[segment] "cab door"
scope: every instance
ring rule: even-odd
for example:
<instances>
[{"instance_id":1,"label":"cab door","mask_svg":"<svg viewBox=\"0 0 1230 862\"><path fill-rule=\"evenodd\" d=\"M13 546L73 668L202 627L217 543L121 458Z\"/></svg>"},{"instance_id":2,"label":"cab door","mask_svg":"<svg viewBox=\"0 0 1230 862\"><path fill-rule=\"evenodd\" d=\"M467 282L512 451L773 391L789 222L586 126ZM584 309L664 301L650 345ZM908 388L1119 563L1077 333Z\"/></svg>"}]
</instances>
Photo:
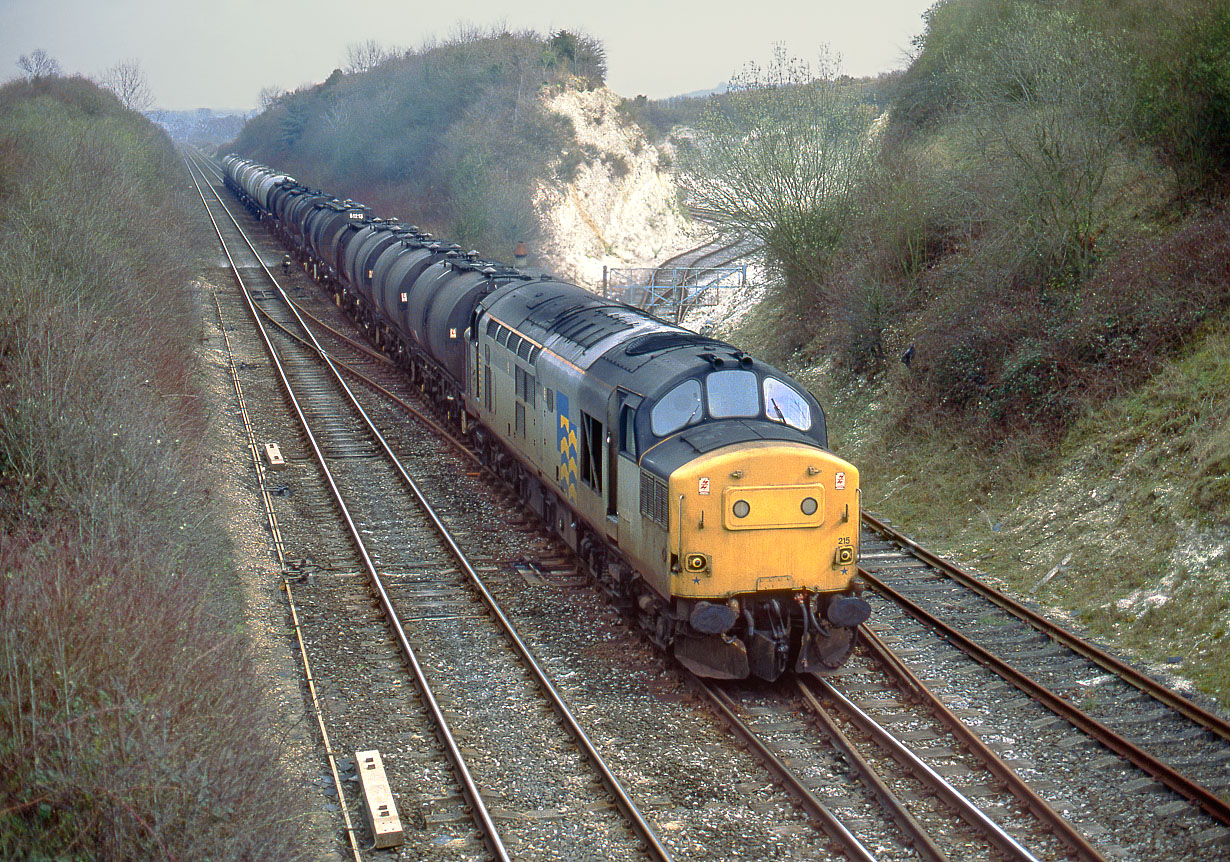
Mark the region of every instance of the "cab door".
<instances>
[{"instance_id":1,"label":"cab door","mask_svg":"<svg viewBox=\"0 0 1230 862\"><path fill-rule=\"evenodd\" d=\"M634 418L642 398L624 389L617 389L610 399L608 411L607 456L608 469L606 522L608 535L617 543L631 525L639 507L639 475L634 428Z\"/></svg>"}]
</instances>

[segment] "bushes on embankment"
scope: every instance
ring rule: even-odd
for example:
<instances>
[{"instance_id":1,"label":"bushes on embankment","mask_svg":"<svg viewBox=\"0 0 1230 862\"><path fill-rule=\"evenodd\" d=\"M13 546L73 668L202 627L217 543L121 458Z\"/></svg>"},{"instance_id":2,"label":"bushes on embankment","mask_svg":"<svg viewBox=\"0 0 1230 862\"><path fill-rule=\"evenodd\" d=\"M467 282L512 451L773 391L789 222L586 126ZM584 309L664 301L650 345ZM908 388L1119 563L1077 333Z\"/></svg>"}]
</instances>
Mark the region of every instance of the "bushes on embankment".
<instances>
[{"instance_id":1,"label":"bushes on embankment","mask_svg":"<svg viewBox=\"0 0 1230 862\"><path fill-rule=\"evenodd\" d=\"M877 156L858 176L857 209L839 220L842 231L822 271L785 283L779 329L789 340L780 351L829 356L855 377L900 376L891 407L906 428L939 423L985 445L1025 439L1041 453L1062 439L1083 412L1139 384L1186 344L1206 322L1230 314L1230 228L1225 201L1230 182L1230 6L1190 0L1055 3L1048 0L941 0L928 13L917 57L900 79L877 145ZM909 351L908 373L896 361Z\"/></svg>"},{"instance_id":2,"label":"bushes on embankment","mask_svg":"<svg viewBox=\"0 0 1230 862\"><path fill-rule=\"evenodd\" d=\"M0 857L7 859L285 859L296 854L282 822L297 805L280 773L240 626L241 612L225 534L212 508L202 440L208 424L192 348L200 333L199 298L190 285L187 184L170 142L153 125L86 80L52 77L0 87Z\"/></svg>"},{"instance_id":3,"label":"bushes on embankment","mask_svg":"<svg viewBox=\"0 0 1230 862\"><path fill-rule=\"evenodd\" d=\"M532 198L538 182L558 176L570 181L581 163L600 157L578 144L569 120L545 109L542 98L544 87L600 86L605 74L604 48L590 37L561 30L548 37L532 32L511 32L498 26L489 32L465 31L442 43L387 55L372 67L346 74L337 69L322 83L272 97L264 112L250 120L233 145L235 151L293 174L299 180L363 202L383 216L399 215L464 246L504 258L520 239L536 245L541 233Z\"/></svg>"}]
</instances>

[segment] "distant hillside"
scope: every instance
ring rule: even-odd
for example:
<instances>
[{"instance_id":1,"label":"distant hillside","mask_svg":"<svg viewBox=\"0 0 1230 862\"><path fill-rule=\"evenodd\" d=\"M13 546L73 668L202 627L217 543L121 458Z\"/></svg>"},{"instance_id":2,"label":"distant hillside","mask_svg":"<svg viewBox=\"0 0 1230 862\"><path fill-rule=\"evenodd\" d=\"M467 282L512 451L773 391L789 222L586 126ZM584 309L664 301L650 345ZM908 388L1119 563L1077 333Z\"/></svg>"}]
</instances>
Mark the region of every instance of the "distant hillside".
<instances>
[{"instance_id":1,"label":"distant hillside","mask_svg":"<svg viewBox=\"0 0 1230 862\"><path fill-rule=\"evenodd\" d=\"M192 111L175 111L157 110L149 112L148 116L156 123L166 130L173 140L202 145L216 145L233 140L241 131L247 119L247 113L239 111L215 111L205 108Z\"/></svg>"},{"instance_id":2,"label":"distant hillside","mask_svg":"<svg viewBox=\"0 0 1230 862\"><path fill-rule=\"evenodd\" d=\"M390 58L361 73L347 74L338 69L322 84L277 97L262 114L250 120L233 144L235 151L286 170L304 182L365 202L381 214L402 216L456 242L488 253L512 248L520 239L536 245L542 236L532 202L533 190L542 179L572 180L581 166L600 157L577 143L571 122L544 107L542 92L601 86L606 71L602 45L586 37L561 31L547 38L531 33L493 32Z\"/></svg>"}]
</instances>

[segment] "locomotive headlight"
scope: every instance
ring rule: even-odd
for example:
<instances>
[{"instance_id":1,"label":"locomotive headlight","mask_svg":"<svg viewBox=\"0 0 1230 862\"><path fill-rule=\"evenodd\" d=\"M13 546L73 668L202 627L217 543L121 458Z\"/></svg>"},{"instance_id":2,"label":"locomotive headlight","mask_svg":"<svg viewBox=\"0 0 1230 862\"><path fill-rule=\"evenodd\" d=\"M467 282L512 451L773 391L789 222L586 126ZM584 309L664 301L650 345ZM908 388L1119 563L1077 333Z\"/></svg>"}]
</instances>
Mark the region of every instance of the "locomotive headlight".
<instances>
[{"instance_id":1,"label":"locomotive headlight","mask_svg":"<svg viewBox=\"0 0 1230 862\"><path fill-rule=\"evenodd\" d=\"M748 502L744 500L738 500L733 504L732 513L738 518L746 518L750 512L750 506Z\"/></svg>"},{"instance_id":2,"label":"locomotive headlight","mask_svg":"<svg viewBox=\"0 0 1230 862\"><path fill-rule=\"evenodd\" d=\"M697 574L706 572L709 568L709 560L708 556L702 553L690 553L686 555L684 563L685 570L689 573Z\"/></svg>"},{"instance_id":3,"label":"locomotive headlight","mask_svg":"<svg viewBox=\"0 0 1230 862\"><path fill-rule=\"evenodd\" d=\"M818 503L816 499L812 497L807 497L803 499L800 507L803 514L807 516L814 515L818 509Z\"/></svg>"},{"instance_id":4,"label":"locomotive headlight","mask_svg":"<svg viewBox=\"0 0 1230 862\"><path fill-rule=\"evenodd\" d=\"M850 546L842 546L837 549L836 562L839 565L848 565L853 563L854 559L854 549Z\"/></svg>"}]
</instances>

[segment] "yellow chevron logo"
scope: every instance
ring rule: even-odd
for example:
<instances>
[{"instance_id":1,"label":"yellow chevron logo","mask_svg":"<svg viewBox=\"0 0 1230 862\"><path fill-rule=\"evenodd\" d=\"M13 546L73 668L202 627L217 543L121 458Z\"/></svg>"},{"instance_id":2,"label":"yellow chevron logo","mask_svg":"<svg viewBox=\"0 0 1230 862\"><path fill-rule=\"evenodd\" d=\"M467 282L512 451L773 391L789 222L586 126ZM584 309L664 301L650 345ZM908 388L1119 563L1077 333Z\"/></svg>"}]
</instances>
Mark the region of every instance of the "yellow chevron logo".
<instances>
[{"instance_id":1,"label":"yellow chevron logo","mask_svg":"<svg viewBox=\"0 0 1230 862\"><path fill-rule=\"evenodd\" d=\"M569 402L567 396L561 392L556 395L556 403L559 419L557 434L560 462L560 474L559 479L567 498L575 504L577 498L577 487L579 476L579 450L577 434L568 417L569 411Z\"/></svg>"}]
</instances>

